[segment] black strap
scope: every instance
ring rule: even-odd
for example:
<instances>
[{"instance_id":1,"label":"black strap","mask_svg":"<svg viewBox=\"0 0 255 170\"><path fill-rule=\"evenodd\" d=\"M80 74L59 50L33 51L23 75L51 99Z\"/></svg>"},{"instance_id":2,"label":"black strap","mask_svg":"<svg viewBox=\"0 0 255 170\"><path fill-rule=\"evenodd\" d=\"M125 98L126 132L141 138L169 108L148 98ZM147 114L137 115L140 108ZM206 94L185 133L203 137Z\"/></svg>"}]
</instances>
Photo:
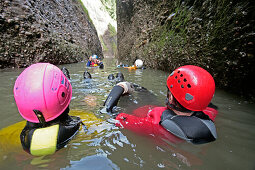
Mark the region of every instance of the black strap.
<instances>
[{"instance_id":1,"label":"black strap","mask_svg":"<svg viewBox=\"0 0 255 170\"><path fill-rule=\"evenodd\" d=\"M42 127L45 127L46 126L46 122L44 117L42 113L43 112L41 112L38 110L33 110L33 111L37 117L39 121L42 125Z\"/></svg>"}]
</instances>

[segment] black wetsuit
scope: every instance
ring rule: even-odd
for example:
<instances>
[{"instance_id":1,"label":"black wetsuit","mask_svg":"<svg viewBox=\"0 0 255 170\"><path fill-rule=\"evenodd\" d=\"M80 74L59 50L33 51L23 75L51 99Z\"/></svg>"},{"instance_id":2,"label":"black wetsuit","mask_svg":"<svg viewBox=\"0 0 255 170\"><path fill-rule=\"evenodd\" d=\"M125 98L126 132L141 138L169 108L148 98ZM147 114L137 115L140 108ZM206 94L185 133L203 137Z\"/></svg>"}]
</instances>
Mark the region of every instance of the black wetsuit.
<instances>
[{"instance_id":1,"label":"black wetsuit","mask_svg":"<svg viewBox=\"0 0 255 170\"><path fill-rule=\"evenodd\" d=\"M201 112L195 112L190 116L185 116L177 115L171 110L167 109L162 113L161 118L160 124L167 130L177 136L183 139L191 142L197 144L210 142L216 140L217 136L216 129L214 123L212 122L208 116Z\"/></svg>"},{"instance_id":2,"label":"black wetsuit","mask_svg":"<svg viewBox=\"0 0 255 170\"><path fill-rule=\"evenodd\" d=\"M34 123L27 121L26 125L22 131L20 135L21 142L24 150L30 153L31 141L34 133L37 129L41 129L49 127L56 125L59 125L58 129L57 140L56 150L58 150L64 147L74 136L78 131L80 126L81 121L79 117L71 116L68 115L69 109L68 109L57 118L52 121L48 122L45 122L45 124L39 123ZM47 138L47 136L44 137Z\"/></svg>"}]
</instances>

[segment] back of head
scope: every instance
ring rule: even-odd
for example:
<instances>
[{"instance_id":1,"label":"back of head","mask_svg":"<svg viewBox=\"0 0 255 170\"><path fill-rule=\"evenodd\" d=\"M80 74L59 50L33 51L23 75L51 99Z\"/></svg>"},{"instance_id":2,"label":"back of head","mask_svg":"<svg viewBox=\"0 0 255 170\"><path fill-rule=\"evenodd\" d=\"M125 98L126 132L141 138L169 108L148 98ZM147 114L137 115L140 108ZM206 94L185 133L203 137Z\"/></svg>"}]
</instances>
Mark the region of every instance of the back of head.
<instances>
[{"instance_id":1,"label":"back of head","mask_svg":"<svg viewBox=\"0 0 255 170\"><path fill-rule=\"evenodd\" d=\"M213 97L215 90L215 83L213 78L209 72L200 67L191 65L187 65L178 68L170 74L167 80L167 86L170 91L172 94L181 105L187 109L193 111L201 111L207 107Z\"/></svg>"},{"instance_id":2,"label":"back of head","mask_svg":"<svg viewBox=\"0 0 255 170\"><path fill-rule=\"evenodd\" d=\"M51 64L47 63L38 63L32 65L24 70L18 77L15 83L13 91L14 92L14 96L19 112L23 118L31 122L39 123L39 119L36 115L36 112L41 112L46 122L50 121L56 118L63 113L68 106L71 100L72 94L72 88L70 83L66 77L61 70L57 67Z\"/></svg>"},{"instance_id":3,"label":"back of head","mask_svg":"<svg viewBox=\"0 0 255 170\"><path fill-rule=\"evenodd\" d=\"M91 79L92 78L91 74L87 71L85 71L83 75L84 77L84 79Z\"/></svg>"},{"instance_id":4,"label":"back of head","mask_svg":"<svg viewBox=\"0 0 255 170\"><path fill-rule=\"evenodd\" d=\"M113 74L109 74L111 75L108 75L108 80L114 80L115 78Z\"/></svg>"},{"instance_id":5,"label":"back of head","mask_svg":"<svg viewBox=\"0 0 255 170\"><path fill-rule=\"evenodd\" d=\"M124 77L123 73L119 72L116 74L117 81L120 82L125 81L124 78Z\"/></svg>"},{"instance_id":6,"label":"back of head","mask_svg":"<svg viewBox=\"0 0 255 170\"><path fill-rule=\"evenodd\" d=\"M143 61L141 59L137 59L135 62L135 66L138 68L142 68L143 66Z\"/></svg>"},{"instance_id":7,"label":"back of head","mask_svg":"<svg viewBox=\"0 0 255 170\"><path fill-rule=\"evenodd\" d=\"M93 59L98 59L98 56L97 55L93 55L92 58Z\"/></svg>"}]
</instances>

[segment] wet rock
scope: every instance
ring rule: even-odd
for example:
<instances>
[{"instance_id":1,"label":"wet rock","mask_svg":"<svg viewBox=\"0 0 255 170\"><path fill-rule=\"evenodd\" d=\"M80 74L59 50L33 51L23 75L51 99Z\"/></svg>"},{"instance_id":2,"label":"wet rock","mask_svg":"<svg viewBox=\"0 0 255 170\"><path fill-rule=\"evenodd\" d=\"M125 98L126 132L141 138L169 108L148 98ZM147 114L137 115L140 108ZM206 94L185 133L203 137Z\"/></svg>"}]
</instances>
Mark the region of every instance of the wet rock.
<instances>
[{"instance_id":1,"label":"wet rock","mask_svg":"<svg viewBox=\"0 0 255 170\"><path fill-rule=\"evenodd\" d=\"M58 1L53 1L49 0L41 1L28 0L24 1L14 0L11 1L5 0L0 2L0 40L0 68L11 67L25 67L37 62L49 62L55 64L60 64L71 63L86 60L89 55L96 54L102 58L102 48L95 28L84 11L79 1L61 1L61 5ZM81 37L90 36L90 41Z\"/></svg>"},{"instance_id":2,"label":"wet rock","mask_svg":"<svg viewBox=\"0 0 255 170\"><path fill-rule=\"evenodd\" d=\"M152 0L127 0L123 1L117 0L117 15L118 31L117 35L118 43L118 58L123 62L131 64L139 57L143 59L145 66L154 68L164 70L169 72L179 66L187 64L197 65L207 69L214 77L217 87L233 91L242 95L247 95L251 97L255 95L255 89L250 82L251 78L255 76L255 71L254 67L255 63L254 55L255 51L255 22L254 18L255 14L255 5L253 1L246 0L242 1L221 0L189 1L181 1L166 0L162 1Z\"/></svg>"},{"instance_id":3,"label":"wet rock","mask_svg":"<svg viewBox=\"0 0 255 170\"><path fill-rule=\"evenodd\" d=\"M26 30L25 35L30 36L32 35L32 33L27 31Z\"/></svg>"}]
</instances>

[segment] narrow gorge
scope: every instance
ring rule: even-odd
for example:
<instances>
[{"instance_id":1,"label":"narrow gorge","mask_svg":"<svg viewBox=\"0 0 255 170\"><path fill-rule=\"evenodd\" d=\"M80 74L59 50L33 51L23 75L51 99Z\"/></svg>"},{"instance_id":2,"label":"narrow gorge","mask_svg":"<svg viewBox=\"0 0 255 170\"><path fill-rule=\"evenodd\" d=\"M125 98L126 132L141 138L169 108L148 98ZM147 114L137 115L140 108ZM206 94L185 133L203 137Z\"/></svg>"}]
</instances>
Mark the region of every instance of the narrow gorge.
<instances>
[{"instance_id":1,"label":"narrow gorge","mask_svg":"<svg viewBox=\"0 0 255 170\"><path fill-rule=\"evenodd\" d=\"M11 67L26 67L37 62L48 62L56 64L72 63L87 60L88 56L94 53L100 56L103 56L101 44L96 30L93 24L85 10L83 5L80 1L72 0L37 1L31 0L22 1L16 0L2 0L0 4L0 68Z\"/></svg>"},{"instance_id":2,"label":"narrow gorge","mask_svg":"<svg viewBox=\"0 0 255 170\"><path fill-rule=\"evenodd\" d=\"M37 62L49 62L55 64L62 64L73 63L87 60L88 56L96 54L101 58L115 58L126 64L133 64L136 59L142 59L146 67L170 72L179 66L189 64L197 65L206 69L214 76L217 87L254 99L255 91L251 82L255 72L254 66L255 62L255 1L246 0L242 1L220 0L213 1L209 0L202 1L192 0L165 0L161 1L153 0L97 0L93 1L85 0L64 0L42 1L28 0L24 1L14 0L2 0L0 4L0 68L13 67L25 67Z\"/></svg>"}]
</instances>

